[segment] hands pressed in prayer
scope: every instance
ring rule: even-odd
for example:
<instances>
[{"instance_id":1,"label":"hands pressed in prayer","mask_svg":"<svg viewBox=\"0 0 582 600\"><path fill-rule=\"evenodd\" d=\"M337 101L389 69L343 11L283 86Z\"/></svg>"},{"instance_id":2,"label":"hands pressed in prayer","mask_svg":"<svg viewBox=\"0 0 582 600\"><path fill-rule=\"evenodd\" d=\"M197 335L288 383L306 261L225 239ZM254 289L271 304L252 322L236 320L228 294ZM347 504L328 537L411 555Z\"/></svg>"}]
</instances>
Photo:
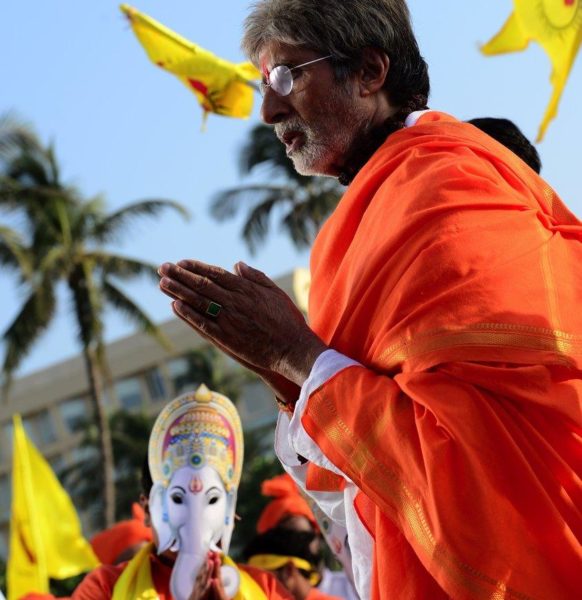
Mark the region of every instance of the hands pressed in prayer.
<instances>
[{"instance_id":1,"label":"hands pressed in prayer","mask_svg":"<svg viewBox=\"0 0 582 600\"><path fill-rule=\"evenodd\" d=\"M221 581L220 574L221 560L220 555L214 552L210 552L206 563L197 575L192 593L189 600L227 600L227 596Z\"/></svg>"},{"instance_id":2,"label":"hands pressed in prayer","mask_svg":"<svg viewBox=\"0 0 582 600\"><path fill-rule=\"evenodd\" d=\"M242 263L237 263L234 274L218 267L192 260L181 260L177 264L165 263L159 269L161 290L175 301L171 304L176 315L186 322L198 333L241 364L254 371L266 380L276 392L284 398L296 392L308 376L316 359L327 347L308 326L302 314L289 297L264 274Z\"/></svg>"}]
</instances>

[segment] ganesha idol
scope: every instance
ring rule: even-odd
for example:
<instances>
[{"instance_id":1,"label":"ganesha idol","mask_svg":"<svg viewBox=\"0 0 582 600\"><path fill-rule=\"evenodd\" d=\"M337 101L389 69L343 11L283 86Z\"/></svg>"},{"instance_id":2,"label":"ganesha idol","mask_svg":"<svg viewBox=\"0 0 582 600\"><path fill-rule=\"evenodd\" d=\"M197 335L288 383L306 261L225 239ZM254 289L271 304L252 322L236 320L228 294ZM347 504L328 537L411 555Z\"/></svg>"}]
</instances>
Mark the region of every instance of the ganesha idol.
<instances>
[{"instance_id":1,"label":"ganesha idol","mask_svg":"<svg viewBox=\"0 0 582 600\"><path fill-rule=\"evenodd\" d=\"M175 600L186 600L190 597L197 574L206 562L209 550L222 555L221 580L228 598L242 598L246 575L227 556L234 524L237 490L240 481L243 459L243 440L241 422L235 407L228 398L201 385L196 392L185 394L175 399L164 408L156 420L149 441L149 465L154 485L150 494L150 509L153 526L157 534L159 554L169 549L176 551L177 555L170 582L171 592Z\"/></svg>"}]
</instances>

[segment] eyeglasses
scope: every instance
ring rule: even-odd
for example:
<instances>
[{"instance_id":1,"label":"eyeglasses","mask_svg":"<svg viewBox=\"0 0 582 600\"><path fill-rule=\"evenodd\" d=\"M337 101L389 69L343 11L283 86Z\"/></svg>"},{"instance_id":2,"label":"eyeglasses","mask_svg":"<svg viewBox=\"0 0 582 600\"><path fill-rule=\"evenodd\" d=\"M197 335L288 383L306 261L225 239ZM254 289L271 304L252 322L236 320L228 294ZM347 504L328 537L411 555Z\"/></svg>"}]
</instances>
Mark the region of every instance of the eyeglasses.
<instances>
[{"instance_id":1,"label":"eyeglasses","mask_svg":"<svg viewBox=\"0 0 582 600\"><path fill-rule=\"evenodd\" d=\"M268 86L279 95L282 96L288 96L291 92L293 88L294 78L292 71L296 70L332 57L332 55L327 55L296 66L291 68L284 65L280 65L272 69L267 76L267 82L263 82L260 87L261 94L264 95Z\"/></svg>"}]
</instances>

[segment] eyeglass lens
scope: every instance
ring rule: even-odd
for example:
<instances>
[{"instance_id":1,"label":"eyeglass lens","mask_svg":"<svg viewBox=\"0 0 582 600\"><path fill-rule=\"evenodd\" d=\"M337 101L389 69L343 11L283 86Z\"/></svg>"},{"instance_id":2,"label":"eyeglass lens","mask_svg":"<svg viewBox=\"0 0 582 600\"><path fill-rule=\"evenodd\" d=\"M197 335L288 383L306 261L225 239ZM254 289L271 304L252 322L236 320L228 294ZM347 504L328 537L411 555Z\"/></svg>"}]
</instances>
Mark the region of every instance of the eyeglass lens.
<instances>
[{"instance_id":1,"label":"eyeglass lens","mask_svg":"<svg viewBox=\"0 0 582 600\"><path fill-rule=\"evenodd\" d=\"M266 88L271 87L279 96L286 96L290 94L293 88L293 76L291 72L292 71L332 57L332 55L327 55L290 68L285 65L280 65L272 69L268 76L269 81L261 86L263 94Z\"/></svg>"}]
</instances>

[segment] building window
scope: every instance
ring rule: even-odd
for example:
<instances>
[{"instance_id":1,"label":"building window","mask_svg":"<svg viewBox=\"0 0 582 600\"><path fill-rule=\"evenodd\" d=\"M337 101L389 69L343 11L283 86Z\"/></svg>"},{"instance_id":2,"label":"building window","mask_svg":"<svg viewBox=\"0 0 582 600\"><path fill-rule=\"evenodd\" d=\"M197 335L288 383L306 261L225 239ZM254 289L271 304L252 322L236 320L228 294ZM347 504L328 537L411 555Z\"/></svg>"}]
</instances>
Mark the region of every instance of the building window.
<instances>
[{"instance_id":1,"label":"building window","mask_svg":"<svg viewBox=\"0 0 582 600\"><path fill-rule=\"evenodd\" d=\"M7 521L10 517L11 491L11 484L9 476L5 475L0 477L0 521Z\"/></svg>"},{"instance_id":2,"label":"building window","mask_svg":"<svg viewBox=\"0 0 582 600\"><path fill-rule=\"evenodd\" d=\"M56 476L59 477L64 468L66 463L63 455L58 455L54 456L48 460L51 468Z\"/></svg>"},{"instance_id":3,"label":"building window","mask_svg":"<svg viewBox=\"0 0 582 600\"><path fill-rule=\"evenodd\" d=\"M166 394L165 383L159 369L156 367L151 369L145 373L145 377L150 399L155 402L165 400L166 398Z\"/></svg>"},{"instance_id":4,"label":"building window","mask_svg":"<svg viewBox=\"0 0 582 600\"><path fill-rule=\"evenodd\" d=\"M244 427L250 429L254 429L277 420L278 410L273 395L265 385L260 382L250 382L241 387L241 395L237 403L237 407Z\"/></svg>"},{"instance_id":5,"label":"building window","mask_svg":"<svg viewBox=\"0 0 582 600\"><path fill-rule=\"evenodd\" d=\"M140 379L137 377L126 378L115 383L115 389L118 400L121 407L126 410L136 410L142 408L143 398Z\"/></svg>"},{"instance_id":6,"label":"building window","mask_svg":"<svg viewBox=\"0 0 582 600\"><path fill-rule=\"evenodd\" d=\"M5 561L6 561L8 553L7 534L8 536L7 531L4 531L0 530L0 558Z\"/></svg>"},{"instance_id":7,"label":"building window","mask_svg":"<svg viewBox=\"0 0 582 600\"><path fill-rule=\"evenodd\" d=\"M56 431L51 413L47 410L43 410L38 413L27 417L23 419L24 426L28 436L29 436L35 445L39 447L55 442L57 439Z\"/></svg>"},{"instance_id":8,"label":"building window","mask_svg":"<svg viewBox=\"0 0 582 600\"><path fill-rule=\"evenodd\" d=\"M0 464L6 464L11 460L12 456L13 425L12 422L7 422L1 426L0 449Z\"/></svg>"},{"instance_id":9,"label":"building window","mask_svg":"<svg viewBox=\"0 0 582 600\"><path fill-rule=\"evenodd\" d=\"M196 382L192 381L190 365L188 358L184 357L180 357L168 361L167 366L172 382L175 394L179 394L191 388Z\"/></svg>"},{"instance_id":10,"label":"building window","mask_svg":"<svg viewBox=\"0 0 582 600\"><path fill-rule=\"evenodd\" d=\"M86 401L82 398L75 398L62 402L59 406L61 417L68 432L73 433L77 432L83 429L85 424L90 420L90 413Z\"/></svg>"},{"instance_id":11,"label":"building window","mask_svg":"<svg viewBox=\"0 0 582 600\"><path fill-rule=\"evenodd\" d=\"M96 447L86 446L80 446L72 449L70 453L70 464L75 465L89 461L96 460L99 456L99 452Z\"/></svg>"}]
</instances>

